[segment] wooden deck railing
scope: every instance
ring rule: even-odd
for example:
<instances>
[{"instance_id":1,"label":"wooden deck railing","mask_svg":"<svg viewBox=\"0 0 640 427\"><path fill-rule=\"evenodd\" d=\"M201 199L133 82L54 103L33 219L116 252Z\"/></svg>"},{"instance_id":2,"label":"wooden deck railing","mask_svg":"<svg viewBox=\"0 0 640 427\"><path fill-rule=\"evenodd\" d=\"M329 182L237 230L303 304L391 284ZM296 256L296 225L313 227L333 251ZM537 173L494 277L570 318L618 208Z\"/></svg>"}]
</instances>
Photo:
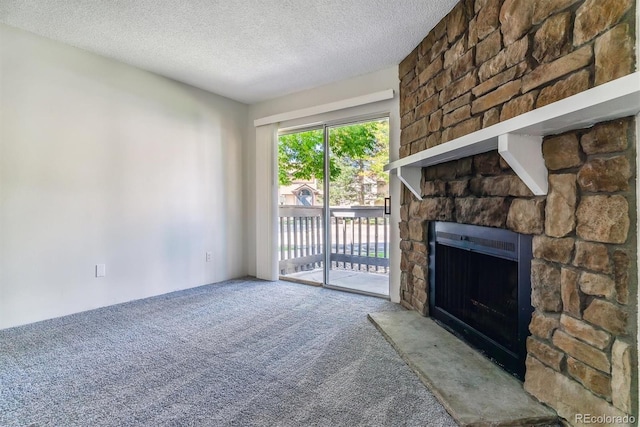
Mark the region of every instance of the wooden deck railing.
<instances>
[{"instance_id":1,"label":"wooden deck railing","mask_svg":"<svg viewBox=\"0 0 640 427\"><path fill-rule=\"evenodd\" d=\"M389 218L385 216L383 207L353 207L349 208L330 208L331 242L330 259L332 268L388 273L389 264ZM324 261L324 234L322 216L322 207L279 206L279 264L280 274L289 274L295 272L322 268Z\"/></svg>"}]
</instances>

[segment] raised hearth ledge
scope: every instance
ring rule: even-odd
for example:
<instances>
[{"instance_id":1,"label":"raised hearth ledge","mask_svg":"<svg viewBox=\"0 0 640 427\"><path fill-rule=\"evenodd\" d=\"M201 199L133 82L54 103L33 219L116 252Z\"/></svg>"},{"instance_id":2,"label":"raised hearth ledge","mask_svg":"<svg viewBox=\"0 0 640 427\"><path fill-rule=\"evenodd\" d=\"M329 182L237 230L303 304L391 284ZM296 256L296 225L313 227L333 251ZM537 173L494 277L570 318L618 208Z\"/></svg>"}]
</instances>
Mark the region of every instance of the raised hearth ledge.
<instances>
[{"instance_id":1,"label":"raised hearth ledge","mask_svg":"<svg viewBox=\"0 0 640 427\"><path fill-rule=\"evenodd\" d=\"M554 424L558 419L554 411L539 403L525 392L521 383L476 351L434 322L431 318L423 317L414 311L393 311L368 314L370 320L458 423L462 426L529 426Z\"/></svg>"},{"instance_id":2,"label":"raised hearth ledge","mask_svg":"<svg viewBox=\"0 0 640 427\"><path fill-rule=\"evenodd\" d=\"M597 123L638 114L640 110L640 72L636 72L510 119L392 162L386 165L384 169L396 174L418 199L422 200L420 185L422 167L434 165L498 149L499 153L535 195L545 195L547 191L547 172L541 152L542 137L561 133L571 130L589 127Z\"/></svg>"}]
</instances>

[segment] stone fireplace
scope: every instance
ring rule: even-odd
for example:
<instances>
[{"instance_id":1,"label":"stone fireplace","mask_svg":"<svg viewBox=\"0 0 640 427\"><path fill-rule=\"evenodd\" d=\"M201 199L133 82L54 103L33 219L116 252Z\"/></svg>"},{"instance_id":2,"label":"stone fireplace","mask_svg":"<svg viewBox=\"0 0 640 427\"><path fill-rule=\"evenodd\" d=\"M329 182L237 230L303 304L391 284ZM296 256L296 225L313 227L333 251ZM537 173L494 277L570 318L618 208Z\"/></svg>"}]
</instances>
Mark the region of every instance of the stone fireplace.
<instances>
[{"instance_id":1,"label":"stone fireplace","mask_svg":"<svg viewBox=\"0 0 640 427\"><path fill-rule=\"evenodd\" d=\"M636 125L633 116L543 138L542 152L548 173L549 194L536 197L495 150L422 169L421 201L405 187L401 202L401 305L428 317L435 304L429 297L436 266L427 241L435 221L475 225L515 232L532 238L530 276L532 316L527 330L524 387L534 397L555 409L570 424L579 424L575 414L638 415L637 298ZM635 8L631 0L567 0L545 1L513 0L462 0L426 37L400 65L401 159L512 118L634 72L636 63L634 58Z\"/></svg>"},{"instance_id":2,"label":"stone fireplace","mask_svg":"<svg viewBox=\"0 0 640 427\"><path fill-rule=\"evenodd\" d=\"M531 237L503 229L435 221L430 223L428 235L429 247L429 291L428 295L430 315L452 332L473 345L509 372L523 379L525 370L526 342L531 315L531 296L530 276L532 255L531 250Z\"/></svg>"}]
</instances>

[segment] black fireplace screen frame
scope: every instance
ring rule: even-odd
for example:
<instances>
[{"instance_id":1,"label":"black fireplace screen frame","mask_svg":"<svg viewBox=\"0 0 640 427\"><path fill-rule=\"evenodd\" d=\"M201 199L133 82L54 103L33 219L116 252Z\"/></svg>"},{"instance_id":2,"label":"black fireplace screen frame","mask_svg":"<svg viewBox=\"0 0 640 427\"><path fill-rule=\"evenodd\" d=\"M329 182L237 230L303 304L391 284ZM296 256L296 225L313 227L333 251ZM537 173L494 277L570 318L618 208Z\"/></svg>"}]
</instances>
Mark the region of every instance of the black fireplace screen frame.
<instances>
[{"instance_id":1,"label":"black fireplace screen frame","mask_svg":"<svg viewBox=\"0 0 640 427\"><path fill-rule=\"evenodd\" d=\"M529 335L529 326L533 309L531 305L531 283L532 237L503 229L455 223L433 221L429 223L428 243L429 247L429 309L431 317L451 332L476 348L500 366L520 379L524 379L526 353L526 340ZM436 305L437 280L436 261L438 244L487 255L517 262L518 289L517 294L517 329L515 345L511 350L440 307Z\"/></svg>"}]
</instances>

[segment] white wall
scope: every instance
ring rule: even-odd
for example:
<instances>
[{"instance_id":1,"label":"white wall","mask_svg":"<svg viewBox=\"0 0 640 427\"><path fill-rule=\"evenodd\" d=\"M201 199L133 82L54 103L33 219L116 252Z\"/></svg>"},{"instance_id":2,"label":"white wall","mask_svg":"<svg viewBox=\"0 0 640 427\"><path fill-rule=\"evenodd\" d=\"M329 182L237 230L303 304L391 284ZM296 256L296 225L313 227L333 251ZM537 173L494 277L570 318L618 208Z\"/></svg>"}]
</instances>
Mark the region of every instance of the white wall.
<instances>
[{"instance_id":1,"label":"white wall","mask_svg":"<svg viewBox=\"0 0 640 427\"><path fill-rule=\"evenodd\" d=\"M243 143L248 106L63 44L0 25L0 329L130 300L216 282L246 274L244 260L243 186ZM106 278L94 278L96 263L106 263ZM205 250L213 253L212 262L205 262Z\"/></svg>"},{"instance_id":2,"label":"white wall","mask_svg":"<svg viewBox=\"0 0 640 427\"><path fill-rule=\"evenodd\" d=\"M249 274L256 274L256 232L255 225L257 216L262 215L265 207L256 205L256 199L261 199L256 193L256 180L266 183L270 180L270 176L255 176L257 162L270 162L267 158L256 159L255 152L267 152L256 147L254 120L272 115L320 105L394 88L395 95L393 99L325 114L282 123L281 126L286 127L318 122L335 120L346 117L354 117L374 113L390 113L390 150L393 161L398 156L399 146L400 126L398 92L399 83L397 65L384 70L293 94L250 106L247 128L245 167L246 171L245 192L248 201L246 222L250 228L246 236L246 268ZM399 233L397 225L399 218L399 203L400 185L396 177L392 177L390 188L392 200L391 233L391 242L399 242ZM399 247L392 244L390 255L391 269L391 297L393 301L399 301L399 262L400 256ZM262 175L269 173L268 168L260 168Z\"/></svg>"}]
</instances>

